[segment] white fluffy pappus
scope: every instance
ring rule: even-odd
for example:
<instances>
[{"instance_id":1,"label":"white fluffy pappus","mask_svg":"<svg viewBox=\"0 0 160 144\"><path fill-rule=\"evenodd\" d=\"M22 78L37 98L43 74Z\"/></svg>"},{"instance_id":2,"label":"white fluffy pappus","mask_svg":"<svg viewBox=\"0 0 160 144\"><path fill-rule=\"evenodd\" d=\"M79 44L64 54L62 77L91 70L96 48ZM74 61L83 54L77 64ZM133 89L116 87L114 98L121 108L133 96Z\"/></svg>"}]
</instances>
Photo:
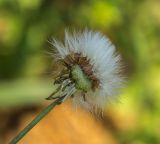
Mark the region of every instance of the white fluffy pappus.
<instances>
[{"instance_id":1,"label":"white fluffy pappus","mask_svg":"<svg viewBox=\"0 0 160 144\"><path fill-rule=\"evenodd\" d=\"M82 31L84 32L78 32L74 31L73 33L69 33L68 31L65 31L65 36L64 43L62 43L56 40L53 40L52 45L57 49L56 58L59 60L64 60L68 55L79 54L81 55L78 57L84 57L88 59L89 60L89 64L92 68L92 75L94 75L99 82L99 83L95 90L89 89L91 90L85 91L85 101L84 98L81 94L82 94L81 90L79 90L75 88L74 94L73 101L77 105L83 106L84 107L89 110L91 110L97 108L103 109L108 101L115 99L115 96L118 96L119 91L122 86L123 82L123 78L120 73L121 73L121 68L122 68L120 55L115 52L115 48L108 38L101 34L102 33L86 30ZM72 87L76 86L72 82ZM73 60L74 65L76 60ZM85 72L84 73L87 75Z\"/></svg>"}]
</instances>

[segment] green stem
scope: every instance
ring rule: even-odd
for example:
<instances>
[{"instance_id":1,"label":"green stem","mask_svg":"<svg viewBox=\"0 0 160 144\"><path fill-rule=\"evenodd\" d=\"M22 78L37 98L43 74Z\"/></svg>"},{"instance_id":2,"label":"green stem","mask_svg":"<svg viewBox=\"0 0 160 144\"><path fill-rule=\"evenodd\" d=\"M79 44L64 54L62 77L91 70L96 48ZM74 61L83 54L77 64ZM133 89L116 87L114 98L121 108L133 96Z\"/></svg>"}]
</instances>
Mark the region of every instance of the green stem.
<instances>
[{"instance_id":1,"label":"green stem","mask_svg":"<svg viewBox=\"0 0 160 144\"><path fill-rule=\"evenodd\" d=\"M61 97L59 98L53 102L38 114L25 128L8 144L15 144L25 136L38 122L45 116L57 105L61 103L64 97Z\"/></svg>"}]
</instances>

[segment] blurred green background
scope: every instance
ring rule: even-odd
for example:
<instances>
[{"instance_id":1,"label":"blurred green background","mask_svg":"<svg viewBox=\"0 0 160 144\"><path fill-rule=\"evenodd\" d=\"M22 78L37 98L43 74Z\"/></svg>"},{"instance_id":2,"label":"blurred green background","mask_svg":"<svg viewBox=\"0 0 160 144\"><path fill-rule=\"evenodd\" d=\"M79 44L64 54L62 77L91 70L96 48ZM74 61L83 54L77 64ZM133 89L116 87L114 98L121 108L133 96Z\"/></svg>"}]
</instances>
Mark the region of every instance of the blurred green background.
<instances>
[{"instance_id":1,"label":"blurred green background","mask_svg":"<svg viewBox=\"0 0 160 144\"><path fill-rule=\"evenodd\" d=\"M112 105L109 109L115 112L115 117L118 117L118 114L123 115L127 118L132 119L127 121L131 127L125 128L125 124L119 124L121 128L116 134L119 143L126 144L159 144L160 142L160 49L159 45L160 39L160 1L156 0L71 0L0 0L0 113L3 113L1 117L12 108L40 104L43 102L44 97L48 96L52 91L52 79L51 72L53 68L52 63L52 59L48 53L51 51L51 46L49 42L53 37L63 39L65 28L73 29L80 29L87 28L100 31L109 37L114 44L116 45L117 49L122 55L125 67L125 71L124 75L128 78L127 87L123 90L122 95L121 102ZM4 134L1 129L1 134Z\"/></svg>"}]
</instances>

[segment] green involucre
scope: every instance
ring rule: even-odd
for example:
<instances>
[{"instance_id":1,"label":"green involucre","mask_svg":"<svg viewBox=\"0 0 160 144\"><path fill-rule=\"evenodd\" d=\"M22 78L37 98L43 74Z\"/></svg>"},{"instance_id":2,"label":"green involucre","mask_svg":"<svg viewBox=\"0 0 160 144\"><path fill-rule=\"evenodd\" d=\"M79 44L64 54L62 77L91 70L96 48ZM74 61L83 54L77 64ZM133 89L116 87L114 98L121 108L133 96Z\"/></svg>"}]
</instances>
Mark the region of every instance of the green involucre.
<instances>
[{"instance_id":1,"label":"green involucre","mask_svg":"<svg viewBox=\"0 0 160 144\"><path fill-rule=\"evenodd\" d=\"M83 71L79 65L76 65L72 66L71 70L71 74L74 81L75 81L76 87L77 89L87 92L90 88L91 90L92 83L90 79L89 81L89 79L85 73Z\"/></svg>"}]
</instances>

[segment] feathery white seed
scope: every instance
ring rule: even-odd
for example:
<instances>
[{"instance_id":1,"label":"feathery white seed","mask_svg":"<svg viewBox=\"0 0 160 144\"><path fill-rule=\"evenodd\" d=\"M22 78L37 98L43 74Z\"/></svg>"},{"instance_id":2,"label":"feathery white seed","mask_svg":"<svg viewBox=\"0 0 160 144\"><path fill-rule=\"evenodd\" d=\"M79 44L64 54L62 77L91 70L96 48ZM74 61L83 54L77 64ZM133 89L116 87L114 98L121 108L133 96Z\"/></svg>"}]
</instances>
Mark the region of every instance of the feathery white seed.
<instances>
[{"instance_id":1,"label":"feathery white seed","mask_svg":"<svg viewBox=\"0 0 160 144\"><path fill-rule=\"evenodd\" d=\"M96 107L103 108L108 100L111 99L117 95L118 95L119 89L121 88L123 81L123 77L119 74L121 71L121 67L120 60L121 58L119 54L115 53L115 48L110 41L110 40L100 33L87 30L86 30L82 32L76 32L72 33L72 34L67 31L65 31L65 37L64 44L56 40L53 41L53 46L57 49L59 57L57 58L62 59L63 59L68 55L74 53L80 53L83 55L82 56L86 57L90 60L90 64L94 67L92 69L96 77L100 82L100 86L94 91L91 90L87 92L86 97L86 101L84 101L82 96L75 95L73 99L74 102L81 105L90 110L94 107Z\"/></svg>"}]
</instances>

